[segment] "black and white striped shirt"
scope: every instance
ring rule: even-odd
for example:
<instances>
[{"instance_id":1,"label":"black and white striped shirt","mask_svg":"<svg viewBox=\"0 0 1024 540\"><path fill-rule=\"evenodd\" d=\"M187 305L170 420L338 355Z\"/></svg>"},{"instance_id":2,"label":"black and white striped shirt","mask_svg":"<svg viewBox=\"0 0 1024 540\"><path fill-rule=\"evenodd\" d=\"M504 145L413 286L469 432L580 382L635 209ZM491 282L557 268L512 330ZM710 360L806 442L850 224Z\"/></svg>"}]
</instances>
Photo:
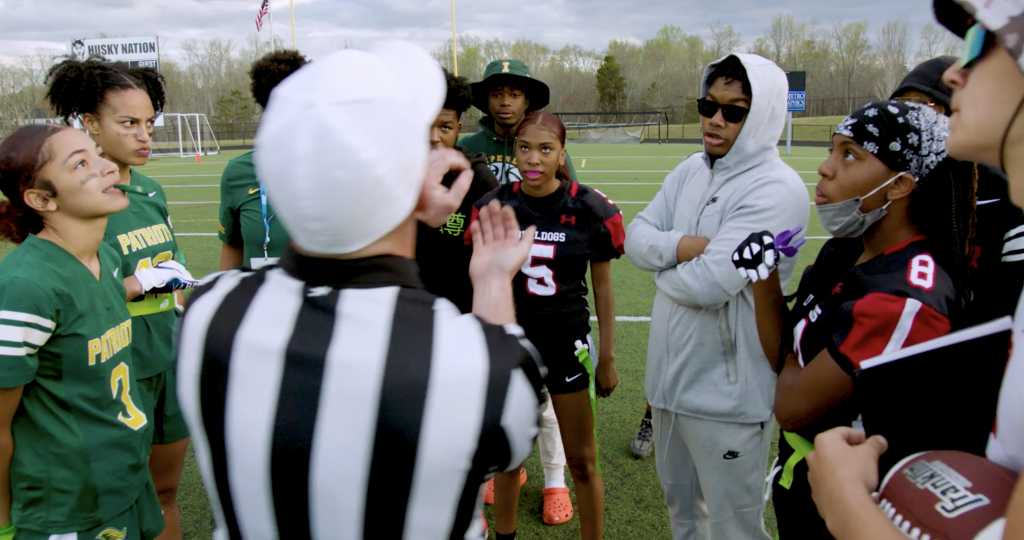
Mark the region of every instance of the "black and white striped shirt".
<instances>
[{"instance_id":1,"label":"black and white striped shirt","mask_svg":"<svg viewBox=\"0 0 1024 540\"><path fill-rule=\"evenodd\" d=\"M529 456L537 430L543 366L517 326L500 327L484 324L472 315L462 316L452 303L424 292L415 261L392 256L352 261L313 259L288 252L278 266L254 272L230 271L196 291L182 320L178 357L178 393L216 520L215 539L482 539L481 486L488 473L515 468Z\"/></svg>"}]
</instances>

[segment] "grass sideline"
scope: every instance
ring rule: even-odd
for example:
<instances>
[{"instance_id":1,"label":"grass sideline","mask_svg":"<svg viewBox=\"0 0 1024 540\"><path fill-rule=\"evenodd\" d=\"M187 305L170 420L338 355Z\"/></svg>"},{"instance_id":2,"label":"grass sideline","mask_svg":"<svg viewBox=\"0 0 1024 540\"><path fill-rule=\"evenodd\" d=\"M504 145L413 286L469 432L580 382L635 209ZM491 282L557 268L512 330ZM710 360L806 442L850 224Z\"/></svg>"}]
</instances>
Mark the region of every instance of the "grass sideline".
<instances>
[{"instance_id":1,"label":"grass sideline","mask_svg":"<svg viewBox=\"0 0 1024 540\"><path fill-rule=\"evenodd\" d=\"M643 383L649 322L617 322L616 362L621 383L613 395L598 404L598 439L606 492L605 537L615 539L647 540L670 537L668 518L653 460L635 461L628 450L645 408ZM220 174L228 160L243 153L235 151L204 157L200 165L193 158L161 158L138 170L164 185L175 230L191 271L198 277L218 270L220 243L216 236ZM666 174L700 147L693 145L570 145L569 150L581 182L601 190L620 206L627 224L655 196ZM526 464L529 478L521 493L519 527L522 538L579 539L579 519L554 527L544 525L541 520L543 473L535 451ZM179 493L184 539L211 539L214 519L190 448ZM655 289L651 277L622 258L612 262L617 316L650 317ZM826 154L825 149L796 147L793 155L785 158L809 185L809 197L817 178L816 169ZM826 235L812 211L807 246L801 253L796 276L814 259ZM775 535L774 513L769 504L765 517L769 534ZM0 244L0 258L14 248L10 244ZM493 527L493 513L489 506L484 512Z\"/></svg>"}]
</instances>

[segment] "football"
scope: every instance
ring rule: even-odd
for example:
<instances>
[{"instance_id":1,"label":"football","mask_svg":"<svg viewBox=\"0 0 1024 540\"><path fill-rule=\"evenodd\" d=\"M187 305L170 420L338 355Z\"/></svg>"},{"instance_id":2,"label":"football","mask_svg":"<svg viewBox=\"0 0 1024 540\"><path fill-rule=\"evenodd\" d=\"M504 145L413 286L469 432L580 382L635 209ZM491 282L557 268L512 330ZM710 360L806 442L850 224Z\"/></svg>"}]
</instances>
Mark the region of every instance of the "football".
<instances>
[{"instance_id":1,"label":"football","mask_svg":"<svg viewBox=\"0 0 1024 540\"><path fill-rule=\"evenodd\" d=\"M1013 492L1017 477L1014 473L981 457L957 451L934 451L912 455L898 462L885 476L879 490L879 506L888 518L908 537L915 540L1000 540L1005 523L1005 511Z\"/></svg>"}]
</instances>

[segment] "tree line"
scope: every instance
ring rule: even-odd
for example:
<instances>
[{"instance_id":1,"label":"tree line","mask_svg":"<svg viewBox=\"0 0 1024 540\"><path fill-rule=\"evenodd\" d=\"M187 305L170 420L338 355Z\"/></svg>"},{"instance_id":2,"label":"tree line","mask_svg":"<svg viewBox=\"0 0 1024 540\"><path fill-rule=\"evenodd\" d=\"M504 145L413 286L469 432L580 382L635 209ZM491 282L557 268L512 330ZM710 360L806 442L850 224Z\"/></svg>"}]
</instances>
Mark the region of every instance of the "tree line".
<instances>
[{"instance_id":1,"label":"tree line","mask_svg":"<svg viewBox=\"0 0 1024 540\"><path fill-rule=\"evenodd\" d=\"M458 73L473 82L480 79L488 62L502 58L521 59L530 67L535 77L547 83L553 92L549 108L557 112L644 110L667 111L672 123L697 121L693 101L699 95L702 72L708 63L730 52L752 52L773 60L784 69L807 71L807 116L845 115L869 99L886 98L914 64L937 55L958 53L959 43L955 36L929 23L915 39L911 36L907 19L892 20L873 30L868 23L837 20L827 24L799 21L792 16L778 15L771 22L763 33L744 48L743 37L733 26L715 22L705 33L688 33L676 25L664 25L648 41L611 40L603 51L570 44L558 49L530 40L485 40L468 34L458 38ZM229 39L184 40L177 60L161 59L161 71L167 82L167 112L204 113L212 123L236 124L258 122L259 109L250 97L248 71L251 63L271 49L270 43L252 35L240 46ZM52 116L45 99L45 78L50 66L62 58L42 49L11 62L0 62L0 127ZM431 52L445 69L453 69L452 46L450 40ZM277 47L285 46L278 38Z\"/></svg>"}]
</instances>

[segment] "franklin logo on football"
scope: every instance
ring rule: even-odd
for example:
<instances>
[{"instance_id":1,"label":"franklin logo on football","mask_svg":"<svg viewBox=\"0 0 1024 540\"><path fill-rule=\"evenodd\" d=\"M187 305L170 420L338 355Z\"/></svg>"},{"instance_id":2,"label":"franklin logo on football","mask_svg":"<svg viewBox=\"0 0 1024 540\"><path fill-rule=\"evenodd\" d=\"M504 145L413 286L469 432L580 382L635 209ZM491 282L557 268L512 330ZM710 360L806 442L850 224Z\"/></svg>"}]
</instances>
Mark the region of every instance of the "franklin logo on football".
<instances>
[{"instance_id":1,"label":"franklin logo on football","mask_svg":"<svg viewBox=\"0 0 1024 540\"><path fill-rule=\"evenodd\" d=\"M939 502L934 506L940 514L948 518L954 518L972 510L989 504L990 500L984 495L972 493L969 489L973 485L968 480L941 461L936 460L931 462L921 461L902 471L908 480L920 489L927 489L939 497Z\"/></svg>"}]
</instances>

